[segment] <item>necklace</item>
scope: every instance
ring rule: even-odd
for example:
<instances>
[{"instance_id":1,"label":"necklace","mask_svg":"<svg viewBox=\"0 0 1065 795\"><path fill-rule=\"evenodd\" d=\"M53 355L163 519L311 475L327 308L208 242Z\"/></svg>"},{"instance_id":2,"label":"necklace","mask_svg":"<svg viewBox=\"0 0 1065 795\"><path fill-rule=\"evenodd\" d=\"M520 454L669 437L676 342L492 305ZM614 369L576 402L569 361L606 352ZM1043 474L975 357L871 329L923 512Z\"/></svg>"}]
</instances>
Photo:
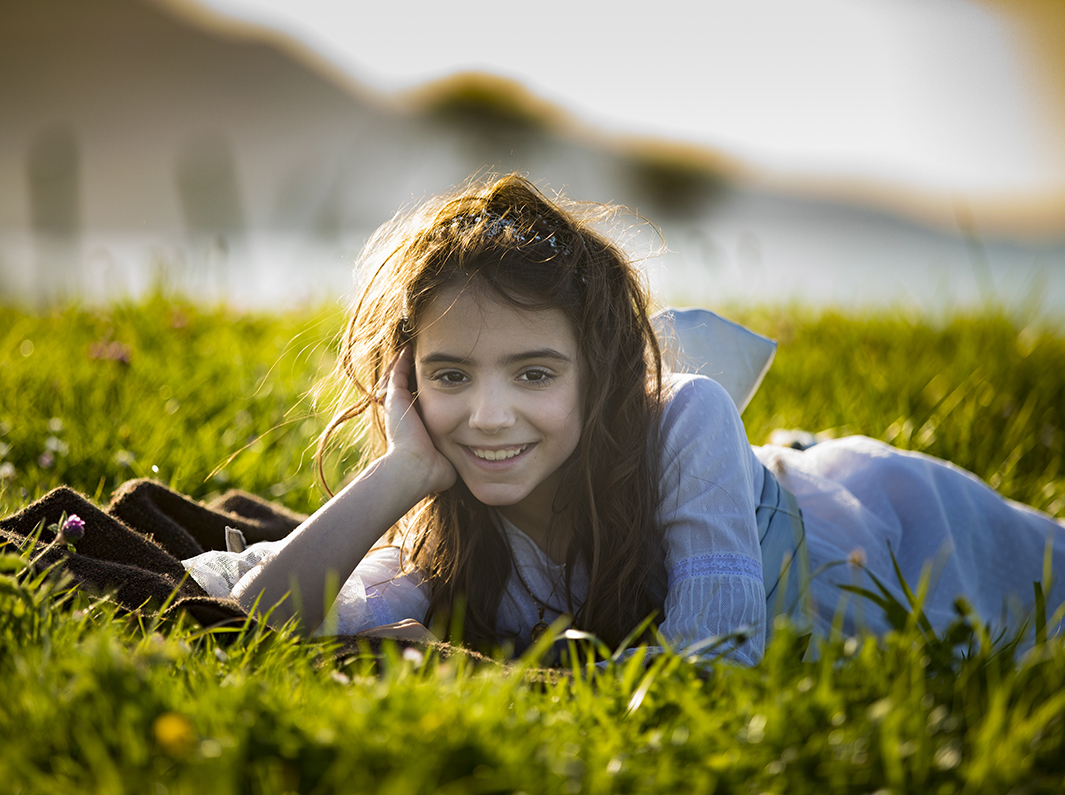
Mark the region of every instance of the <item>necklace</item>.
<instances>
[{"instance_id":1,"label":"necklace","mask_svg":"<svg viewBox=\"0 0 1065 795\"><path fill-rule=\"evenodd\" d=\"M530 634L531 639L534 644L550 629L550 625L545 621L545 612L548 607L547 603L539 599L532 591L521 572L521 568L517 561L513 561L514 568L521 583L536 605L538 614L538 621L532 628ZM565 569L564 565L553 582L551 591L548 596L548 601L552 598ZM565 611L552 607L553 611L561 615Z\"/></svg>"},{"instance_id":2,"label":"necklace","mask_svg":"<svg viewBox=\"0 0 1065 795\"><path fill-rule=\"evenodd\" d=\"M535 643L550 629L550 625L545 621L545 613L549 606L546 602L537 597L526 581L522 573L506 530L500 528L510 552L512 564L519 581L535 604L538 612L538 621L532 628L530 633L531 641ZM554 595L562 576L565 572L565 566L563 565L555 579L547 599L550 600ZM552 611L561 615L565 611L551 606Z\"/></svg>"}]
</instances>

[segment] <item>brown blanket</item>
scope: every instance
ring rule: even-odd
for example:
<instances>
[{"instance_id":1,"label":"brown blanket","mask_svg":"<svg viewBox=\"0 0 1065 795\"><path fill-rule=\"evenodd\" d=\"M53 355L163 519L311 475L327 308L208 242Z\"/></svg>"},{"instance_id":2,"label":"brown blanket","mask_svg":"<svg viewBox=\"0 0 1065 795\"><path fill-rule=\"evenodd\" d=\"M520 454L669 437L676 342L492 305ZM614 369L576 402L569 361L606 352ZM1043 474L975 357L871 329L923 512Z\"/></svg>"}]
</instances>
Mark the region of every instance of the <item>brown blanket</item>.
<instances>
[{"instance_id":1,"label":"brown blanket","mask_svg":"<svg viewBox=\"0 0 1065 795\"><path fill-rule=\"evenodd\" d=\"M208 505L200 504L150 479L125 482L115 493L107 510L102 510L81 494L66 487L58 488L22 510L0 520L0 544L11 543L23 550L43 522L36 548L43 549L55 538L47 527L74 513L85 522L84 537L77 542L75 554L55 547L44 554L41 565L59 564L78 585L96 593L110 593L117 604L128 611L157 608L178 590L169 610L184 610L206 627L243 622L247 616L235 601L208 596L199 585L185 575L181 560L211 549L225 549L225 526L239 528L249 542L280 539L297 526L305 517L245 492L231 491Z\"/></svg>"},{"instance_id":2,"label":"brown blanket","mask_svg":"<svg viewBox=\"0 0 1065 795\"><path fill-rule=\"evenodd\" d=\"M13 545L22 551L31 543L39 553L54 540L55 534L47 528L65 516L78 515L84 522L84 536L77 542L75 553L55 547L42 554L39 565L46 566L59 562L60 568L71 576L76 585L94 593L108 594L124 611L156 610L174 594L166 615L183 610L205 627L239 626L247 621L247 614L235 600L212 597L187 575L180 561L211 549L226 550L225 527L239 528L248 543L281 539L298 526L306 517L244 491L230 491L208 504L201 504L153 480L141 479L127 482L117 489L105 511L71 488L59 487L17 513L0 520L0 549ZM396 641L400 647L432 648L439 658L461 656L477 663L498 664L493 659L461 646L444 643ZM379 653L382 639L346 636L339 638L335 653L338 658L360 653L369 643L371 653ZM560 674L543 668L525 671L525 678L533 682L552 681ZM44 523L36 542L32 537ZM222 643L235 636L220 636Z\"/></svg>"}]
</instances>

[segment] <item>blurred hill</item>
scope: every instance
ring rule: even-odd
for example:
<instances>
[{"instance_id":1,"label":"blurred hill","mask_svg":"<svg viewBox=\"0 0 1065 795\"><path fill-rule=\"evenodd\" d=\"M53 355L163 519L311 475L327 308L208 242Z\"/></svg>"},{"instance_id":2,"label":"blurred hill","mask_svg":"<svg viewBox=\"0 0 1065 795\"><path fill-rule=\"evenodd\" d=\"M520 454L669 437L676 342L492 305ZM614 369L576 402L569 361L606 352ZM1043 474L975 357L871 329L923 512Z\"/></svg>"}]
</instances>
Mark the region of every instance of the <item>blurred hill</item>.
<instances>
[{"instance_id":1,"label":"blurred hill","mask_svg":"<svg viewBox=\"0 0 1065 795\"><path fill-rule=\"evenodd\" d=\"M41 301L71 293L96 298L140 290L161 271L182 275L212 294L270 303L325 296L348 284L347 267L367 235L401 205L459 182L478 170L522 170L540 184L577 198L621 202L661 225L673 253L658 265L673 279L672 300L724 297L780 299L766 290L795 289L799 298L846 300L847 278L897 283L900 268L990 268L1065 271L1065 230L1034 240L994 240L967 228L963 206L954 231L879 209L876 204L767 190L721 155L654 142L620 140L582 127L511 81L480 75L460 75L401 98L377 95L278 33L220 18L179 0L0 0L0 296ZM981 296L998 288L994 274L973 287ZM945 298L963 293L948 275Z\"/></svg>"}]
</instances>

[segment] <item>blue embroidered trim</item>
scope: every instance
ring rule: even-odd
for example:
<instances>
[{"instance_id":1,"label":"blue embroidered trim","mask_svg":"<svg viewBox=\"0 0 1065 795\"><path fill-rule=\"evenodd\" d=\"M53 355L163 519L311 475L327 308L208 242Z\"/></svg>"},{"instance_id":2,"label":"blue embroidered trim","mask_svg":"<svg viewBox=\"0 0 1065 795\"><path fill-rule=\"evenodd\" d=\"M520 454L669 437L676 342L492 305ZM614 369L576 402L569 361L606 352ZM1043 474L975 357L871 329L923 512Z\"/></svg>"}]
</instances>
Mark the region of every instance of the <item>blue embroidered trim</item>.
<instances>
[{"instance_id":1,"label":"blue embroidered trim","mask_svg":"<svg viewBox=\"0 0 1065 795\"><path fill-rule=\"evenodd\" d=\"M719 554L715 555L706 555L680 560L672 566L668 578L670 589L676 583L689 578L722 575L728 575L748 577L761 582L763 578L761 561L743 555L733 554Z\"/></svg>"}]
</instances>

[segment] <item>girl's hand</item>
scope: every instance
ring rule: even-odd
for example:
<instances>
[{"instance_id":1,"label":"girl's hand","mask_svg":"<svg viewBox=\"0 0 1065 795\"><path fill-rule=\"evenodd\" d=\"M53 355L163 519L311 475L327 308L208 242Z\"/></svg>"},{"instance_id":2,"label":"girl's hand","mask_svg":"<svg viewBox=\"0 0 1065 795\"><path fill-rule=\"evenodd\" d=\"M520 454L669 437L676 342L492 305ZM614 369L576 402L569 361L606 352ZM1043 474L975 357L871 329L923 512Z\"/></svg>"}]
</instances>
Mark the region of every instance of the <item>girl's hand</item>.
<instances>
[{"instance_id":1,"label":"girl's hand","mask_svg":"<svg viewBox=\"0 0 1065 795\"><path fill-rule=\"evenodd\" d=\"M390 368L384 402L385 423L388 445L387 456L405 456L413 466L423 468L427 486L427 493L433 493L449 489L457 480L457 472L448 459L436 449L414 405L414 398L409 387L413 366L414 354L412 345L407 345L397 355Z\"/></svg>"}]
</instances>

